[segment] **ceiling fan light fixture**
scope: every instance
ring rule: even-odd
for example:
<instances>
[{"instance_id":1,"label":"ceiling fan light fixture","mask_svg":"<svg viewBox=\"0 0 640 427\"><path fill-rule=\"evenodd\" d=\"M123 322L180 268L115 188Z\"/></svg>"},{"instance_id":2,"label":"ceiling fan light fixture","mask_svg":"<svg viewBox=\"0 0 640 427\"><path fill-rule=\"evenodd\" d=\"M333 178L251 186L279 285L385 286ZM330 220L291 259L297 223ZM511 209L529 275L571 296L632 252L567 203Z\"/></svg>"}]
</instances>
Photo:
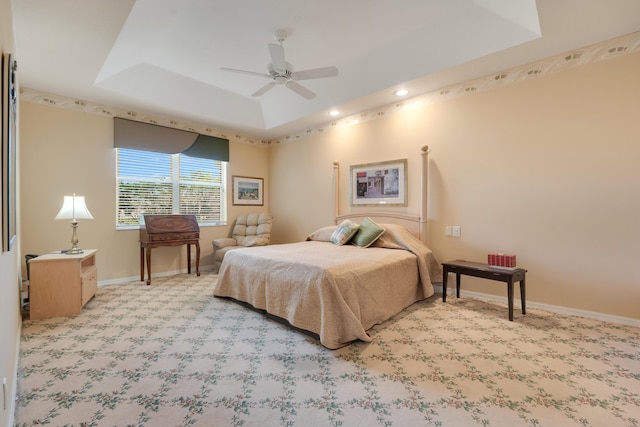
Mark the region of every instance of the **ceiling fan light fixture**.
<instances>
[{"instance_id":1,"label":"ceiling fan light fixture","mask_svg":"<svg viewBox=\"0 0 640 427\"><path fill-rule=\"evenodd\" d=\"M411 92L409 90L405 88L403 88L396 90L393 94L399 97L402 97L407 95Z\"/></svg>"}]
</instances>

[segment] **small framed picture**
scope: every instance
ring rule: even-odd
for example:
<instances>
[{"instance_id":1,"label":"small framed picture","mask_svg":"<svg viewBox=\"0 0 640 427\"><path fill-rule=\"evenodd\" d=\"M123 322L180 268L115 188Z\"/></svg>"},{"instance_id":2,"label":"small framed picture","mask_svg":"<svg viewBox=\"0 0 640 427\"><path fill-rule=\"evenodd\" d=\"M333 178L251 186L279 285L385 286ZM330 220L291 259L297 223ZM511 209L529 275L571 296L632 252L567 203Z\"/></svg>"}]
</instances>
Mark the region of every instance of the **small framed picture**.
<instances>
[{"instance_id":1,"label":"small framed picture","mask_svg":"<svg viewBox=\"0 0 640 427\"><path fill-rule=\"evenodd\" d=\"M407 159L401 159L385 162L364 164L360 165L353 165L350 167L351 177L351 206L407 206Z\"/></svg>"},{"instance_id":2,"label":"small framed picture","mask_svg":"<svg viewBox=\"0 0 640 427\"><path fill-rule=\"evenodd\" d=\"M263 206L263 179L259 178L239 176L232 176L233 205L248 205Z\"/></svg>"}]
</instances>

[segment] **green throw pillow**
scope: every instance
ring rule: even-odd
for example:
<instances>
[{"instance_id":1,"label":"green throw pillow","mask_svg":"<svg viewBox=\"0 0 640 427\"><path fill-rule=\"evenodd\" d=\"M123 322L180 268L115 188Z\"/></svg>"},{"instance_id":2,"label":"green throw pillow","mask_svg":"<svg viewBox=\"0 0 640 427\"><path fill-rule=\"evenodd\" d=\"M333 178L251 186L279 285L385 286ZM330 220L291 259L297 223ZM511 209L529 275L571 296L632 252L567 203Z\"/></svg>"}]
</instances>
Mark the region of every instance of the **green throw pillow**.
<instances>
[{"instance_id":1,"label":"green throw pillow","mask_svg":"<svg viewBox=\"0 0 640 427\"><path fill-rule=\"evenodd\" d=\"M336 229L333 233L331 237L331 242L337 245L343 245L349 241L355 234L359 228L358 224L346 218Z\"/></svg>"},{"instance_id":2,"label":"green throw pillow","mask_svg":"<svg viewBox=\"0 0 640 427\"><path fill-rule=\"evenodd\" d=\"M376 223L367 216L361 223L356 234L351 238L351 243L359 247L364 248L368 247L376 241L385 231L385 229Z\"/></svg>"}]
</instances>

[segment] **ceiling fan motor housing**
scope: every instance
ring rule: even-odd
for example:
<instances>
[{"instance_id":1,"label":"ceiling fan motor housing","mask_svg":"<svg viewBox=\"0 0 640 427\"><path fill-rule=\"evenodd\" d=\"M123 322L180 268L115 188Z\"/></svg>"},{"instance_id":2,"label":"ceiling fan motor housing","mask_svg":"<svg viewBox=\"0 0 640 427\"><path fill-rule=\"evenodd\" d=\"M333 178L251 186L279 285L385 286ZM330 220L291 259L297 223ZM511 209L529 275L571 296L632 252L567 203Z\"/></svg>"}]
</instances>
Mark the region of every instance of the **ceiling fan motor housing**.
<instances>
[{"instance_id":1,"label":"ceiling fan motor housing","mask_svg":"<svg viewBox=\"0 0 640 427\"><path fill-rule=\"evenodd\" d=\"M275 78L279 77L283 77L287 79L290 79L292 74L294 71L293 65L288 62L285 62L286 68L285 72L284 73L280 73L276 71L272 63L271 62L268 66L269 75L270 74Z\"/></svg>"}]
</instances>

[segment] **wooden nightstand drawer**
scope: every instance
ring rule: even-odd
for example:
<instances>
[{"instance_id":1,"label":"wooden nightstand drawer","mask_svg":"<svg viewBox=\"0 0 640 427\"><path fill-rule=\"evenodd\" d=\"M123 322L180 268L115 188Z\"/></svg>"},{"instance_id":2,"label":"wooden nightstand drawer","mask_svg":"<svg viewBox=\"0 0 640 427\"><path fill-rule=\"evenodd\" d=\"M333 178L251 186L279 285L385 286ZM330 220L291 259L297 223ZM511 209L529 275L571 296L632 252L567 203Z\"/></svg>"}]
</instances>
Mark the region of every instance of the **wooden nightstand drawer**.
<instances>
[{"instance_id":1,"label":"wooden nightstand drawer","mask_svg":"<svg viewBox=\"0 0 640 427\"><path fill-rule=\"evenodd\" d=\"M97 269L98 268L94 267L84 272L81 278L81 289L82 287L81 296L81 304L84 306L95 294L97 290Z\"/></svg>"}]
</instances>

